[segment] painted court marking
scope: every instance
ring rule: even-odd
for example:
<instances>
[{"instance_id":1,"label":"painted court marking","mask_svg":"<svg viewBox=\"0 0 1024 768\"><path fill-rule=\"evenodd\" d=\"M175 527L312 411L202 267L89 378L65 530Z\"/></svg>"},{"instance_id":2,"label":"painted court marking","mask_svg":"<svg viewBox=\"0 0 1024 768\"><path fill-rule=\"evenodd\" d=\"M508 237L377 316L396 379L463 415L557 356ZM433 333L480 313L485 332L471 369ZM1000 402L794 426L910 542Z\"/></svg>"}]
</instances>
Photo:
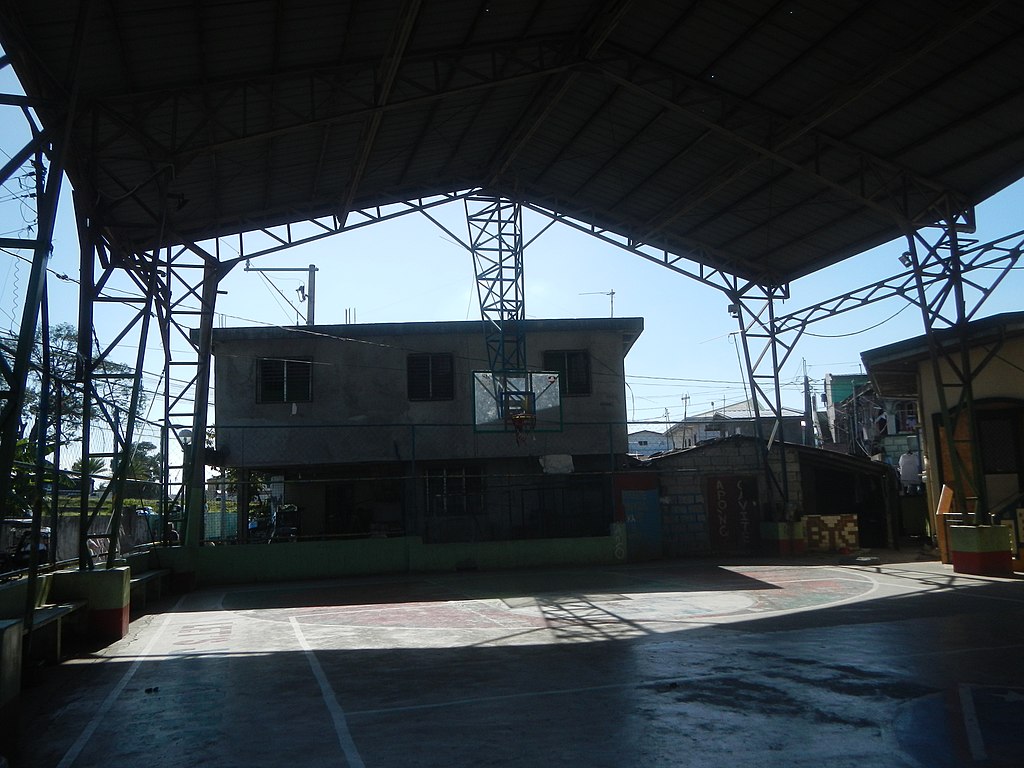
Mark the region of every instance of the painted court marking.
<instances>
[{"instance_id":1,"label":"painted court marking","mask_svg":"<svg viewBox=\"0 0 1024 768\"><path fill-rule=\"evenodd\" d=\"M163 620L148 643L116 685L107 696L77 740L71 746L58 764L58 768L69 768L79 756L99 726L106 718L113 705L131 680L142 663L146 660L155 644L159 641L173 614L181 604L180 599L172 612L164 615Z\"/></svg>"},{"instance_id":2,"label":"painted court marking","mask_svg":"<svg viewBox=\"0 0 1024 768\"><path fill-rule=\"evenodd\" d=\"M304 652L319 686L326 706L331 715L340 745L345 755L347 763L350 768L365 768L364 764L349 730L345 713L340 705L328 680L313 650L304 636L299 623L293 616L288 619L292 626L300 646Z\"/></svg>"}]
</instances>

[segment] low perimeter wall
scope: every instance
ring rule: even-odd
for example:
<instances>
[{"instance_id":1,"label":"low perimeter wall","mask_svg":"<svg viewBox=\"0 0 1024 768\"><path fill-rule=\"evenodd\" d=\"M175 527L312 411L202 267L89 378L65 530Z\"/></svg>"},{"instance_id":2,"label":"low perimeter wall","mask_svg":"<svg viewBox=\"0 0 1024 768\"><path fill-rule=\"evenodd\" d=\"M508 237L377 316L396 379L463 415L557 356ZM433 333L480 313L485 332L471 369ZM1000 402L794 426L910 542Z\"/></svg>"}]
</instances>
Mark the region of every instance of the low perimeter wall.
<instances>
[{"instance_id":1,"label":"low perimeter wall","mask_svg":"<svg viewBox=\"0 0 1024 768\"><path fill-rule=\"evenodd\" d=\"M373 538L343 541L305 541L190 548L179 547L159 548L152 552L161 567L172 569L177 587L184 589L214 584L265 582L378 574L482 569L486 570L567 565L613 564L625 562L625 553L621 547L622 536L612 536L575 539L548 539L515 541L426 544L419 537ZM617 552L616 541L621 543Z\"/></svg>"}]
</instances>

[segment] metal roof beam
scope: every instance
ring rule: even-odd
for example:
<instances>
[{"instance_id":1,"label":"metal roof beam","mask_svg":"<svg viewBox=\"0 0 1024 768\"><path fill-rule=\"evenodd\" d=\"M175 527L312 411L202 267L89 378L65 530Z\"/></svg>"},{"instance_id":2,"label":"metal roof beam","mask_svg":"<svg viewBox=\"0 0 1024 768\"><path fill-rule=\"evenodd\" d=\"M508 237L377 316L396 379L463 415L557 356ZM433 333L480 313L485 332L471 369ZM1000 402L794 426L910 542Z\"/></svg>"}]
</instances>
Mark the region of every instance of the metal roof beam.
<instances>
[{"instance_id":1,"label":"metal roof beam","mask_svg":"<svg viewBox=\"0 0 1024 768\"><path fill-rule=\"evenodd\" d=\"M943 125L942 131L947 132L976 119L984 114L1001 106L1001 102L991 104L981 110L965 114L958 120ZM926 87L915 92L915 98L923 98L925 94L940 90L947 85L951 76L947 75L934 81ZM913 143L905 145L892 154L896 156L925 144L940 133L938 129L930 135L916 138ZM1018 44L1022 35L1011 35L1000 45L989 49L975 60L982 60L1008 45ZM741 206L748 200L767 190L776 180L772 180L761 185L739 200L736 205ZM857 130L863 130L889 115L891 111L904 108L907 103L903 103L876 117ZM779 245L764 252L762 258L770 258L776 253L784 250L791 245L793 241ZM986 147L969 157L958 162L968 166L977 156L984 156L986 152L991 152L993 147ZM736 237L740 238L748 237L769 224L759 223ZM798 205L802 205L820 198L820 194L802 199ZM1024 94L1024 86L1008 95L1012 99ZM930 210L939 211L943 207L937 198ZM914 226L923 226L933 223L933 221L917 220ZM692 228L698 228L711 218L706 216L702 221L694 224ZM946 166L942 170L947 173L952 167ZM818 230L826 229L829 225L825 225ZM812 237L814 232L803 237ZM721 246L727 248L728 244Z\"/></svg>"},{"instance_id":2,"label":"metal roof beam","mask_svg":"<svg viewBox=\"0 0 1024 768\"><path fill-rule=\"evenodd\" d=\"M754 156L740 157L717 177L710 179L699 195L688 195L667 208L664 215L651 221L652 234L677 219L702 200L712 195L766 160L774 160L798 172L809 175L902 224L919 220L921 212L901 211L899 189L888 195L888 205L879 205L873 198L838 184L818 169L806 167L808 163L786 156L783 152L794 145L806 146L805 137L815 139L815 146L822 146L867 160L871 166L896 166L888 161L849 147L816 131L818 125L950 38L994 9L1000 3L995 0L982 6L971 6L972 13L963 12L951 14L910 41L899 55L886 62L860 81L830 97L828 101L794 119L772 114L763 108L716 90L695 78L664 72L660 77L673 81L670 96L652 91L652 79L640 86L639 69L652 66L631 57L633 65L624 76L607 65L601 69L609 80L636 91L699 124L744 146ZM746 115L755 129L752 133L749 125L741 125L742 131L726 125L726 119L740 113ZM697 93L700 110L682 103L674 95L680 92L687 95ZM952 192L934 181L918 178L915 185L931 187L944 193ZM718 118L709 118L708 103L699 97L710 98L718 113ZM942 217L937 210L931 221Z\"/></svg>"},{"instance_id":3,"label":"metal roof beam","mask_svg":"<svg viewBox=\"0 0 1024 768\"><path fill-rule=\"evenodd\" d=\"M520 152L544 123L581 74L577 71L567 71L560 77L546 84L533 100L524 117L510 131L509 138L502 142L500 149L485 166L490 168L490 180L483 186L487 187L497 184L508 170ZM591 19L588 25L572 40L567 42L560 60L581 62L590 60L600 49L630 9L635 0L607 0L601 9Z\"/></svg>"},{"instance_id":4,"label":"metal roof beam","mask_svg":"<svg viewBox=\"0 0 1024 768\"><path fill-rule=\"evenodd\" d=\"M440 102L431 103L421 128L412 144L414 150L408 154L399 177L403 183L407 178L412 164L419 154L419 149L429 132L435 129L434 121ZM472 21L468 26L467 32L462 37L462 46L468 46L481 21L488 12L489 0L481 0ZM444 78L442 90L449 88L454 76L454 71L449 71Z\"/></svg>"},{"instance_id":5,"label":"metal roof beam","mask_svg":"<svg viewBox=\"0 0 1024 768\"><path fill-rule=\"evenodd\" d=\"M777 332L784 332L825 320L870 304L893 298L899 298L918 305L915 273L912 268L891 277L858 288L808 306L800 310L776 317ZM998 272L984 289L986 296L1019 261L1024 250L1024 230L996 240L964 250L960 255L960 275L966 275L976 272L983 275ZM949 268L940 258L921 265L922 287L927 290L935 286L945 286L949 280Z\"/></svg>"},{"instance_id":6,"label":"metal roof beam","mask_svg":"<svg viewBox=\"0 0 1024 768\"><path fill-rule=\"evenodd\" d=\"M404 0L398 14L389 45L382 58L377 71L374 101L375 107L383 107L388 103L399 71L400 66L420 10L421 0ZM375 110L367 118L346 194L339 208L338 217L342 223L346 221L364 175L383 117L383 111Z\"/></svg>"},{"instance_id":7,"label":"metal roof beam","mask_svg":"<svg viewBox=\"0 0 1024 768\"><path fill-rule=\"evenodd\" d=\"M663 249L657 249L644 242L631 239L620 232L589 223L577 214L571 214L554 208L547 208L534 201L523 201L523 207L555 220L565 225L701 283L728 293L744 294L759 284L754 281L742 280L724 268L709 266L715 264L728 265L731 257L696 243L687 255ZM749 270L749 265L731 260L738 267L737 272Z\"/></svg>"}]
</instances>

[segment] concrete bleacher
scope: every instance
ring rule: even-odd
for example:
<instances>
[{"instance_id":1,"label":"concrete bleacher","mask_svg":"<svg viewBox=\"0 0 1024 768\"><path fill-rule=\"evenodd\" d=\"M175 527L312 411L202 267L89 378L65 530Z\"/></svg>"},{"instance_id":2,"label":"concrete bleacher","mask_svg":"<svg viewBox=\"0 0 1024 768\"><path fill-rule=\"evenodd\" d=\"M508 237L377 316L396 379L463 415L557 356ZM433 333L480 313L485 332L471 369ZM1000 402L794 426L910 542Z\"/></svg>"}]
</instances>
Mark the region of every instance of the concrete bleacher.
<instances>
[{"instance_id":1,"label":"concrete bleacher","mask_svg":"<svg viewBox=\"0 0 1024 768\"><path fill-rule=\"evenodd\" d=\"M0 721L17 706L25 665L60 663L65 657L65 637L72 631L84 638L104 642L114 641L126 635L130 616L144 613L148 601L158 599L170 584L172 570L161 567L150 551L129 555L116 568L88 570L59 570L37 574L33 586L25 576L0 583ZM29 588L35 590L30 599Z\"/></svg>"},{"instance_id":2,"label":"concrete bleacher","mask_svg":"<svg viewBox=\"0 0 1024 768\"><path fill-rule=\"evenodd\" d=\"M130 571L130 614L136 616L145 612L147 604L150 600L157 600L169 589L172 573L171 569L161 567L155 555L152 551L129 554L125 559Z\"/></svg>"}]
</instances>

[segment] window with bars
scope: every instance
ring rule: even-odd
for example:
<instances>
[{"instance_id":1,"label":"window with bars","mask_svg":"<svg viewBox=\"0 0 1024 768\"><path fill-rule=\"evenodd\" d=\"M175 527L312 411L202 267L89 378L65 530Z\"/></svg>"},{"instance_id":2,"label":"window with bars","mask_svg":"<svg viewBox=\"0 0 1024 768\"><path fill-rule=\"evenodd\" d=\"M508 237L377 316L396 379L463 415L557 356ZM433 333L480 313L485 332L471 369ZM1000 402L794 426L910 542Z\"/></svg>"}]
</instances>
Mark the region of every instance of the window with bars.
<instances>
[{"instance_id":1,"label":"window with bars","mask_svg":"<svg viewBox=\"0 0 1024 768\"><path fill-rule=\"evenodd\" d=\"M456 466L454 467L431 468L424 471L426 506L428 513L432 516L480 515L483 508L483 481L478 471L472 467Z\"/></svg>"},{"instance_id":2,"label":"window with bars","mask_svg":"<svg viewBox=\"0 0 1024 768\"><path fill-rule=\"evenodd\" d=\"M264 403L306 402L312 400L311 392L312 376L312 360L306 359L259 358L257 362L258 366L258 381L257 402Z\"/></svg>"},{"instance_id":3,"label":"window with bars","mask_svg":"<svg viewBox=\"0 0 1024 768\"><path fill-rule=\"evenodd\" d=\"M896 431L900 433L916 432L918 426L917 407L916 402L912 401L903 401L896 404L894 409L897 422Z\"/></svg>"},{"instance_id":4,"label":"window with bars","mask_svg":"<svg viewBox=\"0 0 1024 768\"><path fill-rule=\"evenodd\" d=\"M454 372L453 355L449 353L415 353L407 356L407 390L409 400L418 401L441 400L450 400L454 398Z\"/></svg>"},{"instance_id":5,"label":"window with bars","mask_svg":"<svg viewBox=\"0 0 1024 768\"><path fill-rule=\"evenodd\" d=\"M591 391L591 379L589 355L588 350L553 350L544 352L544 369L550 371L557 371L559 375L559 391L561 396L574 396L589 395Z\"/></svg>"}]
</instances>

